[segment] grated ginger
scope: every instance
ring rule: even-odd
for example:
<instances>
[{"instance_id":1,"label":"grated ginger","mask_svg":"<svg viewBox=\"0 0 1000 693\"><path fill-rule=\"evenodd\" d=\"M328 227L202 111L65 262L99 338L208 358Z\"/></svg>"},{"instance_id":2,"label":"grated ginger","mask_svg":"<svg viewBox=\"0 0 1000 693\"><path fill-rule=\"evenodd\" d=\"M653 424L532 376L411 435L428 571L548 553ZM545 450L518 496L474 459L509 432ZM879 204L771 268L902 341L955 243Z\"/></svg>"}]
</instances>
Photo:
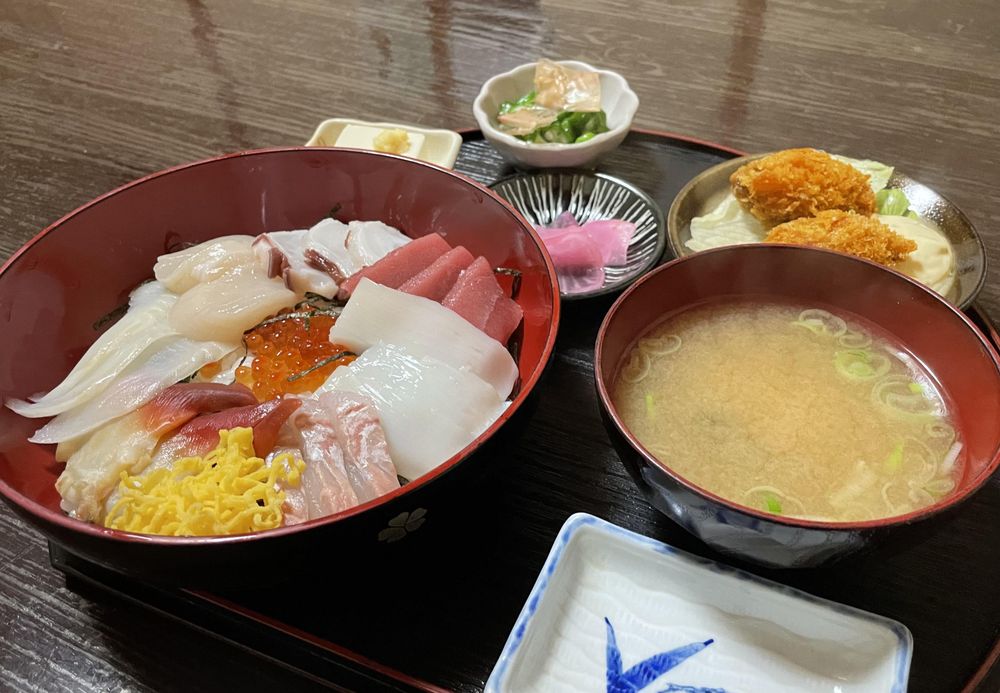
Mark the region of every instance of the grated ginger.
<instances>
[{"instance_id":1,"label":"grated ginger","mask_svg":"<svg viewBox=\"0 0 1000 693\"><path fill-rule=\"evenodd\" d=\"M382 131L374 138L373 143L375 151L398 154L402 154L406 152L410 145L409 137L406 131L402 129L397 128Z\"/></svg>"},{"instance_id":2,"label":"grated ginger","mask_svg":"<svg viewBox=\"0 0 1000 693\"><path fill-rule=\"evenodd\" d=\"M157 469L146 475L131 476L123 470L119 489L120 498L107 514L103 523L109 528L141 533L174 536L202 536L239 534L275 528L282 525L285 494L280 485L298 486L305 463L290 453L276 456L269 467L262 458L254 456L252 428L235 428L219 431L219 445L203 457L180 458L170 469Z\"/></svg>"}]
</instances>

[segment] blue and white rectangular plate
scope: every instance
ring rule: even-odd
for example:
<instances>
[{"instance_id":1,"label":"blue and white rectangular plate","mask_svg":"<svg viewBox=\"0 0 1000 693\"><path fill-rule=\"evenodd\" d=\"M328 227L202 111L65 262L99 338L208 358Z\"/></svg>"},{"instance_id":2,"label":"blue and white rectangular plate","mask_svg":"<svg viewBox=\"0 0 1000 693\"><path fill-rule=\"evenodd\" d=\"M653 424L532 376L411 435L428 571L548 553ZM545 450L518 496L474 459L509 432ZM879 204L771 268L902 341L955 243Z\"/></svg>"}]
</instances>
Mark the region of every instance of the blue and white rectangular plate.
<instances>
[{"instance_id":1,"label":"blue and white rectangular plate","mask_svg":"<svg viewBox=\"0 0 1000 693\"><path fill-rule=\"evenodd\" d=\"M568 692L647 693L767 693L815 691L834 693L902 693L906 690L913 640L908 628L897 622L813 596L706 559L696 557L586 514L575 514L564 524L486 686L486 693Z\"/></svg>"}]
</instances>

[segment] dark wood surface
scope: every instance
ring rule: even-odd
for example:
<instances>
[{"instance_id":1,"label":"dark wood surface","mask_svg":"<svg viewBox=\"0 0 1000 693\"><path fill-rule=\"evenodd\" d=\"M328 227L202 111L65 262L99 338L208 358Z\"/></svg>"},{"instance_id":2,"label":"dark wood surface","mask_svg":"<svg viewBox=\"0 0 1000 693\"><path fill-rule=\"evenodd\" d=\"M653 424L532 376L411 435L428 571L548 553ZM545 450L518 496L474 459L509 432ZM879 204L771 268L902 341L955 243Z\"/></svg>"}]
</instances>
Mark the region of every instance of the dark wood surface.
<instances>
[{"instance_id":1,"label":"dark wood surface","mask_svg":"<svg viewBox=\"0 0 1000 693\"><path fill-rule=\"evenodd\" d=\"M798 2L794 0L685 3L615 1L366 3L280 2L128 2L4 0L0 5L0 251L5 257L49 222L108 189L165 166L238 149L305 142L315 124L328 116L396 119L443 127L472 126L470 102L488 76L540 55L583 59L624 73L642 101L635 125L671 130L753 151L805 144L887 161L954 200L978 226L992 257L1000 257L1000 214L993 193L1000 180L1000 8L992 2ZM67 589L62 574L49 568L44 542L3 508L0 522L0 687L22 690L189 690L309 688L312 684L202 634L82 588ZM607 440L593 413L586 416L594 425L581 440L536 425L515 454L537 484L531 488L512 488L515 479L502 480L477 535L486 538L502 516L515 515L536 533L532 545L545 546L560 523L551 508L583 508L630 527L648 522L660 538L698 550L632 493L631 483L612 456L598 475L588 450L606 454ZM955 579L971 561L999 563L997 526L979 527L967 512L928 545L860 568L847 565L821 576L818 591L891 616L910 608L908 584L918 580L935 595L925 607L939 610L955 597ZM575 402L591 398L583 351L566 348L546 383L542 405L572 417ZM943 654L953 658L983 657L989 647L971 638L1000 623L1000 616L985 595L978 613L948 615ZM526 578L496 587L503 596L489 614L516 612L544 555L534 549L519 554ZM477 555L485 564L456 561L457 579L490 581L490 557L522 549L500 537ZM561 345L585 344L601 306L590 306L591 315L568 315ZM480 670L496 656L507 623L475 627L464 637L484 637ZM929 662L918 685L927 692L957 690L962 681ZM993 267L980 304L1000 317L1000 275ZM981 512L996 517L1000 490L995 480L977 499ZM576 474L596 489L585 497L566 497L563 480ZM969 603L996 586L983 580L966 586L962 599ZM467 671L442 684L473 690L482 679ZM897 588L876 600L865 582L887 581ZM902 570L922 564L917 575Z\"/></svg>"}]
</instances>

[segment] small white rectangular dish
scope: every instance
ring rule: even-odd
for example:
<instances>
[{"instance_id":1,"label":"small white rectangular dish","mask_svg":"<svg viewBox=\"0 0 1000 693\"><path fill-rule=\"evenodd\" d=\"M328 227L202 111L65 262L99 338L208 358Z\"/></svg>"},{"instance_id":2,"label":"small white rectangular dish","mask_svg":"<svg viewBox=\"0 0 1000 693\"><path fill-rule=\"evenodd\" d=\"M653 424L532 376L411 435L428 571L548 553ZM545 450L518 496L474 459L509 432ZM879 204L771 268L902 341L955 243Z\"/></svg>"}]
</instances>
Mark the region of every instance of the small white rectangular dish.
<instances>
[{"instance_id":1,"label":"small white rectangular dish","mask_svg":"<svg viewBox=\"0 0 1000 693\"><path fill-rule=\"evenodd\" d=\"M340 146L375 150L374 139L380 132L390 130L403 130L409 135L410 147L402 154L450 169L454 166L462 141L461 136L452 130L423 128L411 125L395 123L377 123L345 118L333 118L322 121L305 146L328 147Z\"/></svg>"},{"instance_id":2,"label":"small white rectangular dish","mask_svg":"<svg viewBox=\"0 0 1000 693\"><path fill-rule=\"evenodd\" d=\"M487 684L486 693L570 692L645 693L800 693L811 690L832 693L902 693L906 692L913 638L906 627L895 621L814 596L690 554L583 513L571 516L561 530Z\"/></svg>"}]
</instances>

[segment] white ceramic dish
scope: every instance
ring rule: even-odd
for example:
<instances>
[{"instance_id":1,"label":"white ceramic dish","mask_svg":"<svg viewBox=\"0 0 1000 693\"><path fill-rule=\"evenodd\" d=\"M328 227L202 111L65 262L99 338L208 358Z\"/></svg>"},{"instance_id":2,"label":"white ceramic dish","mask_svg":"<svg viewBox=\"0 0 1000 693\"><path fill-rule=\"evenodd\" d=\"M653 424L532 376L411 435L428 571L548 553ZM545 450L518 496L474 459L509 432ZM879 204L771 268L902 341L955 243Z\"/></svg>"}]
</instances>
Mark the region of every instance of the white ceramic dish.
<instances>
[{"instance_id":1,"label":"white ceramic dish","mask_svg":"<svg viewBox=\"0 0 1000 693\"><path fill-rule=\"evenodd\" d=\"M900 623L811 595L684 552L585 514L575 514L564 525L486 685L486 693L631 691L637 693L735 693L824 691L830 693L902 693L906 691L913 637Z\"/></svg>"},{"instance_id":2,"label":"white ceramic dish","mask_svg":"<svg viewBox=\"0 0 1000 693\"><path fill-rule=\"evenodd\" d=\"M499 130L496 115L502 102L518 99L533 89L535 63L524 64L487 80L473 103L473 113L484 136L508 161L525 167L548 168L589 167L596 163L598 159L616 148L628 133L639 104L638 98L621 75L612 71L599 69L580 61L556 61L573 68L600 73L602 107L606 112L609 131L580 144L539 144L526 142Z\"/></svg>"},{"instance_id":3,"label":"white ceramic dish","mask_svg":"<svg viewBox=\"0 0 1000 693\"><path fill-rule=\"evenodd\" d=\"M306 146L328 147L341 146L336 144L339 137L348 126L356 126L381 130L401 129L420 141L412 152L407 152L406 155L451 169L456 161L462 141L461 137L457 132L443 129L431 129L398 123L370 122L345 118L334 118L323 121L316 129ZM369 142L361 142L350 146L357 148L374 150L374 146Z\"/></svg>"}]
</instances>

